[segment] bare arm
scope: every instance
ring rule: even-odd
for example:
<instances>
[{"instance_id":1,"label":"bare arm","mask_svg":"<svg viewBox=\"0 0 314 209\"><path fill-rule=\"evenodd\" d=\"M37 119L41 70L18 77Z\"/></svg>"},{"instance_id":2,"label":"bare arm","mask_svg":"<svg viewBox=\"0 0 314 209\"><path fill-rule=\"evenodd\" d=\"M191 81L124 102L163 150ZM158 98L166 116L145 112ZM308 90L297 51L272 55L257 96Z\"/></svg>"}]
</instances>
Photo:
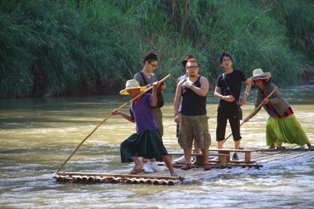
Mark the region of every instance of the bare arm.
<instances>
[{"instance_id":1,"label":"bare arm","mask_svg":"<svg viewBox=\"0 0 314 209\"><path fill-rule=\"evenodd\" d=\"M176 89L176 93L174 99L174 118L176 123L180 123L180 122L179 109L180 106L182 93L181 90L183 82L184 81L182 81L178 83Z\"/></svg>"},{"instance_id":2,"label":"bare arm","mask_svg":"<svg viewBox=\"0 0 314 209\"><path fill-rule=\"evenodd\" d=\"M243 119L243 122L247 122L252 118L261 110L262 106L260 106L260 105L262 101L264 104L264 100L259 100L259 96L258 95L260 94L258 90L256 93L255 104L255 109L247 116Z\"/></svg>"},{"instance_id":3,"label":"bare arm","mask_svg":"<svg viewBox=\"0 0 314 209\"><path fill-rule=\"evenodd\" d=\"M251 87L251 81L247 79L245 82L246 83L246 87L244 95L242 97L240 103L241 101L241 106L245 105L246 101L246 99L250 91Z\"/></svg>"},{"instance_id":4,"label":"bare arm","mask_svg":"<svg viewBox=\"0 0 314 209\"><path fill-rule=\"evenodd\" d=\"M229 95L225 96L220 94L219 91L220 93L220 88L217 86L215 86L214 92L214 96L219 99L224 100L228 102L232 102L234 101L234 97L231 95Z\"/></svg>"},{"instance_id":5,"label":"bare arm","mask_svg":"<svg viewBox=\"0 0 314 209\"><path fill-rule=\"evenodd\" d=\"M157 90L160 85L160 82L158 81L153 83L152 96L151 106L154 107L156 107L157 103Z\"/></svg>"},{"instance_id":6,"label":"bare arm","mask_svg":"<svg viewBox=\"0 0 314 209\"><path fill-rule=\"evenodd\" d=\"M134 123L135 121L131 118L132 117L128 115L123 112L120 111L115 109L115 110L112 111L112 115L120 115L126 119L127 120Z\"/></svg>"},{"instance_id":7,"label":"bare arm","mask_svg":"<svg viewBox=\"0 0 314 209\"><path fill-rule=\"evenodd\" d=\"M200 80L201 87L197 87L193 85L189 85L189 83L187 81L182 84L184 85L181 85L190 89L200 96L206 97L205 96L207 95L209 88L209 84L208 80L204 77L202 76Z\"/></svg>"}]
</instances>

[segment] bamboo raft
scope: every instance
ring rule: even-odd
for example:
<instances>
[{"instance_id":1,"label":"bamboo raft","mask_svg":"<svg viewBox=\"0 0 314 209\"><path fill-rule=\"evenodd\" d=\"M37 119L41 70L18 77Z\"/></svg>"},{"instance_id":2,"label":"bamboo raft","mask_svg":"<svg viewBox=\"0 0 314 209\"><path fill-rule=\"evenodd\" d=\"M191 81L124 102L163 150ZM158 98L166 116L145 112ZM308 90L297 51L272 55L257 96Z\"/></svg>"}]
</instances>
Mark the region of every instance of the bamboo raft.
<instances>
[{"instance_id":1,"label":"bamboo raft","mask_svg":"<svg viewBox=\"0 0 314 209\"><path fill-rule=\"evenodd\" d=\"M220 175L227 174L232 174L238 172L244 168L247 170L254 169L258 169L265 167L281 166L295 164L314 158L314 149L296 148L289 148L285 150L269 149L259 149L251 153L252 162L246 163L243 161L229 161L226 167L223 168L217 161L211 159L210 162L212 169L209 171L204 171L203 167L199 165L192 165L192 170L181 170L180 168L183 164L173 164L175 170L179 176L175 177L171 177L167 168L163 163L158 164L165 170L153 174L140 173L136 175L132 174L128 174L129 170L124 173L96 173L74 172L59 172L53 176L53 177L57 183L68 183L89 184L106 183L139 184L162 185L177 185L198 179L202 179L214 178ZM238 153L240 159L244 159L244 153Z\"/></svg>"},{"instance_id":2,"label":"bamboo raft","mask_svg":"<svg viewBox=\"0 0 314 209\"><path fill-rule=\"evenodd\" d=\"M84 184L105 183L112 183L135 184L142 184L165 185L172 185L179 184L183 182L184 178L180 176L176 177L159 176L145 175L120 174L108 173L93 173L73 172L60 172L54 176L56 182L61 183L80 183Z\"/></svg>"}]
</instances>

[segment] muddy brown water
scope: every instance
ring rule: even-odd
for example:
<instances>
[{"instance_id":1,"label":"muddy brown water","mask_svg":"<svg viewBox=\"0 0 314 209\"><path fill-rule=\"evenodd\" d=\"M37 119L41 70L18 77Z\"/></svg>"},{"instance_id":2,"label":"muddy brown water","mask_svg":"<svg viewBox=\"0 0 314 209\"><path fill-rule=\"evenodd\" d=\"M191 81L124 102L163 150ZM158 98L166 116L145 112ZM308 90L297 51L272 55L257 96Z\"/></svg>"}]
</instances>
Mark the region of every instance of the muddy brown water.
<instances>
[{"instance_id":1,"label":"muddy brown water","mask_svg":"<svg viewBox=\"0 0 314 209\"><path fill-rule=\"evenodd\" d=\"M111 110L118 107L127 102L130 98L117 95L103 96L55 98L11 99L0 100L0 190L0 208L309 208L313 208L314 180L314 159L298 160L293 163L283 164L271 168L253 169L247 169L235 168L226 170L218 175L214 175L215 170L208 171L208 176L204 176L187 181L180 185L170 186L107 184L60 184L51 179L53 175L79 144L103 119L110 115ZM120 164L119 151L119 145L124 139L134 132L134 125L118 116L112 116L89 137L63 168L64 172L91 172L98 173L123 172L131 170L133 164ZM314 131L313 127L314 109L314 86L309 85L281 89L284 96L290 103L301 125L310 139L314 144ZM249 148L266 148L265 141L265 124L268 116L263 109L259 114L248 123L242 125L241 130L243 138L240 147ZM166 148L170 151L180 151L175 134L176 125L173 120L173 93L165 93L166 104L163 108L165 133L163 139ZM209 128L212 138L212 147L216 147L215 136L217 99L213 98L211 90L208 96L208 104ZM249 97L247 105L243 107L244 115L248 115L253 109L254 89ZM225 144L225 148L232 148L233 143L231 137ZM231 133L229 126L225 134ZM128 111L127 105L123 110Z\"/></svg>"}]
</instances>

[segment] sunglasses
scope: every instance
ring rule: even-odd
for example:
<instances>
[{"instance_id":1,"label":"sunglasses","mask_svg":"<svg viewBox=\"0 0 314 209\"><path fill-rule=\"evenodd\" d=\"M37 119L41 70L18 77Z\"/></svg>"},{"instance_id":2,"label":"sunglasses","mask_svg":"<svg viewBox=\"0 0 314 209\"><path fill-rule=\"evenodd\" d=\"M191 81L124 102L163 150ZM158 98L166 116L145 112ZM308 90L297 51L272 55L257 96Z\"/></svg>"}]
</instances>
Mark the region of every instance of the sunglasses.
<instances>
[{"instance_id":1,"label":"sunglasses","mask_svg":"<svg viewBox=\"0 0 314 209\"><path fill-rule=\"evenodd\" d=\"M192 70L194 70L198 68L198 66L190 66L188 67L187 68L187 69Z\"/></svg>"}]
</instances>

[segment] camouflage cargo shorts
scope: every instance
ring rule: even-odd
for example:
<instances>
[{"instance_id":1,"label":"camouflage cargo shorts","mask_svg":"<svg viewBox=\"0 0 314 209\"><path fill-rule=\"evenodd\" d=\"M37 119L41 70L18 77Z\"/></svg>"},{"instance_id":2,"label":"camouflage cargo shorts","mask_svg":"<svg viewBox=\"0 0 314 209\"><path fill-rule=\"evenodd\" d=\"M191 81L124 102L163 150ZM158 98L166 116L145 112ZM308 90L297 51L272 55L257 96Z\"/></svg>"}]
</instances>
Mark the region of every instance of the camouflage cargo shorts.
<instances>
[{"instance_id":1,"label":"camouflage cargo shorts","mask_svg":"<svg viewBox=\"0 0 314 209\"><path fill-rule=\"evenodd\" d=\"M181 125L180 123L181 128L179 133L178 142L182 149L183 148L191 148L193 143L193 139L196 141L198 148L208 148L211 144L211 137L208 130L208 118L206 114L204 115L191 116L183 115L181 113Z\"/></svg>"}]
</instances>

